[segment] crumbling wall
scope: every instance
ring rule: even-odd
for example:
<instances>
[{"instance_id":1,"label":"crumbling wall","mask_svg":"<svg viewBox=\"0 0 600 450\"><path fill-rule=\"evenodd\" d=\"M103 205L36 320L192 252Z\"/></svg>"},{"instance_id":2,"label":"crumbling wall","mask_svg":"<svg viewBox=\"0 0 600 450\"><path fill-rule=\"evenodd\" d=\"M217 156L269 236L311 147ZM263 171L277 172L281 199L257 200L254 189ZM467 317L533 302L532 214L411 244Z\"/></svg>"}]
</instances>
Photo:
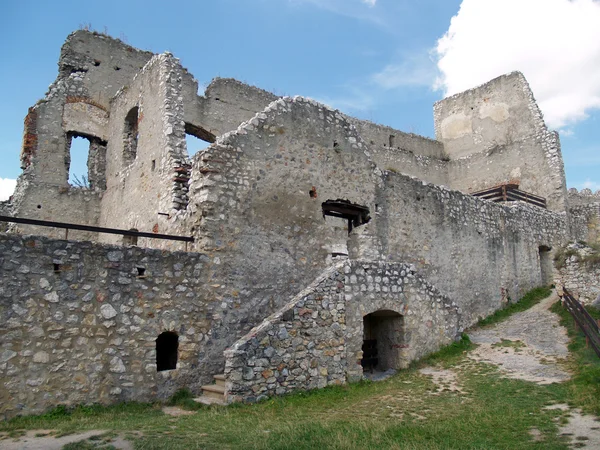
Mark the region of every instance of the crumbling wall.
<instances>
[{"instance_id":1,"label":"crumbling wall","mask_svg":"<svg viewBox=\"0 0 600 450\"><path fill-rule=\"evenodd\" d=\"M107 147L107 188L102 199L100 225L109 227L125 229L133 228L147 232L169 233L169 217L187 206L187 188L189 176L189 165L186 151L183 118L183 106L179 99L181 95L181 68L177 60L169 54L161 54L154 57L135 78L131 85L119 92L112 102L109 133L112 137ZM151 242L140 238L139 245L183 249L183 244L176 242ZM108 235L101 238L103 242L118 243L119 237Z\"/></svg>"},{"instance_id":2,"label":"crumbling wall","mask_svg":"<svg viewBox=\"0 0 600 450\"><path fill-rule=\"evenodd\" d=\"M571 239L575 241L581 241L589 243L600 243L600 192L592 193L591 189L582 189L580 192L573 188L568 191L569 212L571 231Z\"/></svg>"},{"instance_id":3,"label":"crumbling wall","mask_svg":"<svg viewBox=\"0 0 600 450\"><path fill-rule=\"evenodd\" d=\"M363 319L367 314L379 311L393 312L403 316L402 330L393 330L400 335L399 341L384 350L398 354L399 368L407 367L409 363L452 342L460 332L456 307L451 301L422 279L406 264L355 260L339 263L326 271L288 303L235 343L225 353L226 362L225 375L228 402L254 401L291 392L341 384L362 378L363 370L361 363L364 334Z\"/></svg>"},{"instance_id":4,"label":"crumbling wall","mask_svg":"<svg viewBox=\"0 0 600 450\"><path fill-rule=\"evenodd\" d=\"M107 403L130 400L150 401L156 398L167 398L179 388L188 387L197 392L200 384L208 380L196 371L198 358L211 337L214 298L207 294L206 288L210 259L201 253L176 253L132 247L123 248L83 242L55 240L43 237L0 234L0 339L2 346L0 353L0 416L7 418L20 414L39 413L58 404ZM177 369L157 372L155 339L165 330L177 333L179 337Z\"/></svg>"},{"instance_id":5,"label":"crumbling wall","mask_svg":"<svg viewBox=\"0 0 600 450\"><path fill-rule=\"evenodd\" d=\"M449 167L450 187L466 192L483 189L502 183L517 182L522 189L547 199L549 210L566 211L566 184L558 134L547 129L529 86L522 74L515 72L497 78L481 86L439 101L434 106L436 138L444 144L444 148L451 160Z\"/></svg>"},{"instance_id":6,"label":"crumbling wall","mask_svg":"<svg viewBox=\"0 0 600 450\"><path fill-rule=\"evenodd\" d=\"M564 248L557 256L555 263L557 269L555 273L555 284L558 286L563 286L581 302L586 305L600 306L600 259L597 248L593 248L582 243L572 243Z\"/></svg>"},{"instance_id":7,"label":"crumbling wall","mask_svg":"<svg viewBox=\"0 0 600 450\"><path fill-rule=\"evenodd\" d=\"M68 182L69 148L70 138L73 134L107 140L105 129L110 100L121 86L127 84L150 57L151 53L140 51L107 36L80 30L70 34L62 48L59 63L59 75L43 99L30 109L25 121L25 128L21 158L23 173L19 178L13 202L15 215L23 217L94 225L98 223L100 202L103 180L96 180L94 189L84 189L70 186ZM21 232L32 232L59 237L64 232L47 228L19 226ZM92 239L97 235L83 232L71 232L71 238ZM102 154L93 164L95 174L101 174L103 170L96 166L102 163Z\"/></svg>"},{"instance_id":8,"label":"crumbling wall","mask_svg":"<svg viewBox=\"0 0 600 450\"><path fill-rule=\"evenodd\" d=\"M340 247L346 247L348 238L347 221L323 216L322 203L329 199L345 199L375 209L374 198L377 171L365 152L366 147L353 128L339 113L315 102L298 97L278 100L235 131L221 136L217 142L193 158L190 187L190 205L182 225L192 230L196 239L195 248L212 255L217 263L213 277L219 286L218 297L235 306L245 319L246 332L282 305L331 264L335 253L343 253ZM213 347L203 369L216 374L223 370L222 348ZM222 319L233 326L233 317L226 315Z\"/></svg>"},{"instance_id":9,"label":"crumbling wall","mask_svg":"<svg viewBox=\"0 0 600 450\"><path fill-rule=\"evenodd\" d=\"M383 185L377 196L378 212L374 222L381 244L381 251L385 259L411 262L424 277L446 295L458 303L461 314L461 326L466 327L491 313L507 302L509 297L515 300L532 288L543 284L541 278L540 247L555 248L569 239L564 214L551 213L543 209L523 204L507 206L486 201L441 187L432 185L398 174L385 173Z\"/></svg>"},{"instance_id":10,"label":"crumbling wall","mask_svg":"<svg viewBox=\"0 0 600 450\"><path fill-rule=\"evenodd\" d=\"M250 119L257 113L263 110L272 102L278 98L276 95L255 87L230 78L214 78L206 88L203 96L197 94L198 86L197 81L188 73L184 71L182 88L185 114L185 122L202 128L215 136L219 136L238 127L241 123Z\"/></svg>"}]
</instances>

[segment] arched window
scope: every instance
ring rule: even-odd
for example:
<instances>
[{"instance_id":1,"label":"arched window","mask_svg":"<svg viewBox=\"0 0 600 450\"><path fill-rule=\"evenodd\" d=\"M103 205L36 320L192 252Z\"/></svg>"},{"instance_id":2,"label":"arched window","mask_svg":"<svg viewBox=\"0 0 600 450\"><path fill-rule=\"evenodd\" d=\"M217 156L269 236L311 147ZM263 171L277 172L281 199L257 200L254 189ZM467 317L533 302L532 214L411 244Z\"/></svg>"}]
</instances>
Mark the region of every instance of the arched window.
<instances>
[{"instance_id":1,"label":"arched window","mask_svg":"<svg viewBox=\"0 0 600 450\"><path fill-rule=\"evenodd\" d=\"M131 109L125 117L123 142L124 140L124 146L123 159L126 164L130 164L136 159L138 140L138 120L139 108L136 106Z\"/></svg>"},{"instance_id":2,"label":"arched window","mask_svg":"<svg viewBox=\"0 0 600 450\"><path fill-rule=\"evenodd\" d=\"M178 356L178 335L173 332L162 332L156 340L156 359L157 371L172 370L176 369Z\"/></svg>"}]
</instances>

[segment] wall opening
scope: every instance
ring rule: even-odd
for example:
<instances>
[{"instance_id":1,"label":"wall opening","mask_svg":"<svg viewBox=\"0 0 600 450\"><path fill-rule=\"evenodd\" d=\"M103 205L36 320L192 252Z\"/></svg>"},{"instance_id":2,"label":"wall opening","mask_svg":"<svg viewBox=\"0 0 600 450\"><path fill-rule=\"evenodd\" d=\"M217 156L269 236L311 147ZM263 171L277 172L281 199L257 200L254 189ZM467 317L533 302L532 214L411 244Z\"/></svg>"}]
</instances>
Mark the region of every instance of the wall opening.
<instances>
[{"instance_id":1,"label":"wall opening","mask_svg":"<svg viewBox=\"0 0 600 450\"><path fill-rule=\"evenodd\" d=\"M127 246L137 246L138 242L138 236L134 235L123 235L122 238L122 245ZM138 232L139 230L135 228L131 228L127 231Z\"/></svg>"},{"instance_id":2,"label":"wall opening","mask_svg":"<svg viewBox=\"0 0 600 450\"><path fill-rule=\"evenodd\" d=\"M106 152L107 142L93 136L75 133L67 133L66 143L65 164L68 182L72 187L88 189L106 189L105 166L106 168Z\"/></svg>"},{"instance_id":3,"label":"wall opening","mask_svg":"<svg viewBox=\"0 0 600 450\"><path fill-rule=\"evenodd\" d=\"M123 159L126 164L130 164L136 159L139 136L139 131L138 127L139 123L139 108L136 106L131 109L125 117L123 138L124 144Z\"/></svg>"},{"instance_id":4,"label":"wall opening","mask_svg":"<svg viewBox=\"0 0 600 450\"><path fill-rule=\"evenodd\" d=\"M347 220L348 230L348 234L356 227L368 223L370 220L370 210L365 206L352 203L350 201L341 199L335 200L328 200L322 203L322 211L324 217L329 216Z\"/></svg>"},{"instance_id":5,"label":"wall opening","mask_svg":"<svg viewBox=\"0 0 600 450\"><path fill-rule=\"evenodd\" d=\"M403 316L396 312L389 310L379 310L363 317L363 356L361 360L361 364L365 373L379 371L385 371L389 369L399 369L403 367L402 349L404 348L404 320Z\"/></svg>"},{"instance_id":6,"label":"wall opening","mask_svg":"<svg viewBox=\"0 0 600 450\"><path fill-rule=\"evenodd\" d=\"M156 361L157 371L173 370L176 369L178 356L178 335L173 332L162 332L156 340Z\"/></svg>"},{"instance_id":7,"label":"wall opening","mask_svg":"<svg viewBox=\"0 0 600 450\"><path fill-rule=\"evenodd\" d=\"M216 136L203 128L189 123L185 123L186 143L188 154L190 157L194 155L198 152L205 149L212 143L216 142Z\"/></svg>"},{"instance_id":8,"label":"wall opening","mask_svg":"<svg viewBox=\"0 0 600 450\"><path fill-rule=\"evenodd\" d=\"M553 282L553 264L550 252L552 248L545 246L539 246L539 257L540 263L541 279L542 285L546 286L550 286Z\"/></svg>"}]
</instances>

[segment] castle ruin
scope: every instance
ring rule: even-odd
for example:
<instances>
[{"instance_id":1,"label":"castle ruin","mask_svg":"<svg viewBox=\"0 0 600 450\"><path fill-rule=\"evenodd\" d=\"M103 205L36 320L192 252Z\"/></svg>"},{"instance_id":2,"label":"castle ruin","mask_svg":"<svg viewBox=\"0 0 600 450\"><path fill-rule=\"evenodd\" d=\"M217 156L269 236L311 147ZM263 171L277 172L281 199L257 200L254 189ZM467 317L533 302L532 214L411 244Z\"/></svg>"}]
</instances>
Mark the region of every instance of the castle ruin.
<instances>
[{"instance_id":1,"label":"castle ruin","mask_svg":"<svg viewBox=\"0 0 600 450\"><path fill-rule=\"evenodd\" d=\"M190 243L141 237L136 241L118 235L76 230L65 239L64 230L13 223L0 237L0 383L0 413L6 417L40 412L59 404L165 399L181 387L221 397L224 402L247 401L361 379L367 370L399 369L455 340L464 329L535 287L553 283L552 251L571 240L598 241L599 199L589 193L567 192L558 133L548 130L524 76L517 71L434 104L435 140L353 118L307 98L278 96L232 79L215 78L200 97L197 82L171 53L155 54L141 51L102 34L78 30L68 37L61 51L58 77L44 97L26 113L21 161L23 172L10 202L0 203L0 215L190 237ZM88 187L71 186L68 181L71 141L79 136L89 142ZM186 145L186 133L211 144L190 158Z\"/></svg>"}]
</instances>

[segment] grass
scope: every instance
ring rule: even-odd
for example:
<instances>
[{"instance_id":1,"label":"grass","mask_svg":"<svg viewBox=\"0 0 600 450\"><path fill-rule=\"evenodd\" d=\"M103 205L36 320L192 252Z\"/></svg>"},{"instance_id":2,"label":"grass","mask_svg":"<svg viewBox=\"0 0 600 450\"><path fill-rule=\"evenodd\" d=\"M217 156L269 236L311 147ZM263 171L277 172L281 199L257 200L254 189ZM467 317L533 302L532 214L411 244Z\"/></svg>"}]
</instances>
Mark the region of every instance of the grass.
<instances>
[{"instance_id":1,"label":"grass","mask_svg":"<svg viewBox=\"0 0 600 450\"><path fill-rule=\"evenodd\" d=\"M521 298L518 302L510 304L506 307L497 311L493 314L479 321L478 326L482 327L498 323L506 319L515 313L527 310L543 299L549 296L551 292L550 287L539 287L530 291Z\"/></svg>"},{"instance_id":2,"label":"grass","mask_svg":"<svg viewBox=\"0 0 600 450\"><path fill-rule=\"evenodd\" d=\"M168 403L197 411L192 415L174 417L164 414L160 404L125 403L108 407L90 406L71 409L60 407L40 416L18 418L0 424L0 433L5 433L7 439L18 436L25 430L54 430L55 436L95 429L106 430L129 439L137 449L429 449L568 449L564 436L557 436L558 424L566 420L567 413L559 410L546 410L544 406L559 403L569 403L591 412L600 413L600 363L592 357L571 326L568 331L575 336L572 345L573 356L569 363L575 375L571 382L541 386L530 382L503 378L493 366L475 362L465 357L474 346L466 334L458 341L382 382L363 382L275 398L253 405L236 405L224 407L190 404L191 392L179 391ZM439 390L429 377L422 375L418 370L427 365L448 368L457 373L462 392ZM518 303L504 310L502 318L536 303L549 289L529 293ZM111 448L109 438L90 439L72 444L69 449ZM534 441L528 432L532 427L540 431L539 441ZM562 319L569 326L568 314L559 308Z\"/></svg>"}]
</instances>

